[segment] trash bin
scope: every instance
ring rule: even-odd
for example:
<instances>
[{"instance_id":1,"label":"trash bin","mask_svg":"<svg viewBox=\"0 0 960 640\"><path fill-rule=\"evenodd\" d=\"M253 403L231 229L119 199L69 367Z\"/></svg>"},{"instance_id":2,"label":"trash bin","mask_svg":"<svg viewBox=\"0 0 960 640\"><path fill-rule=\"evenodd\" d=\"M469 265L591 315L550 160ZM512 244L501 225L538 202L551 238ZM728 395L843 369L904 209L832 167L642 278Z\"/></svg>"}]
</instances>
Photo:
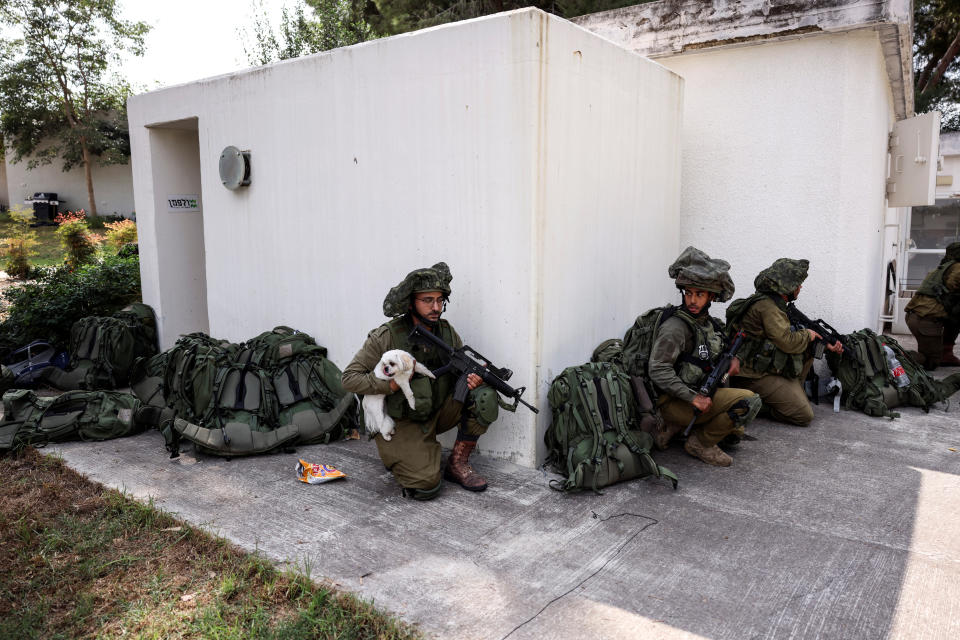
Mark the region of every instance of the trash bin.
<instances>
[{"instance_id":1,"label":"trash bin","mask_svg":"<svg viewBox=\"0 0 960 640\"><path fill-rule=\"evenodd\" d=\"M31 200L33 206L34 216L39 222L49 223L53 223L54 218L58 215L58 208L59 202L57 193L41 192L36 192Z\"/></svg>"}]
</instances>

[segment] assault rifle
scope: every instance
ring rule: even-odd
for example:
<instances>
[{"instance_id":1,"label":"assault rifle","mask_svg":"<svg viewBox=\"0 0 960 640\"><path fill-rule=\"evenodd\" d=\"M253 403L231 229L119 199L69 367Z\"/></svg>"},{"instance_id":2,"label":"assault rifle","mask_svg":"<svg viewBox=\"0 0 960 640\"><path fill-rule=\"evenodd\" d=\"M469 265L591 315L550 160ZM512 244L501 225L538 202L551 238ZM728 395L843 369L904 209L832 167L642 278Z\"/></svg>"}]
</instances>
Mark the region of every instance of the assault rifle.
<instances>
[{"instance_id":1,"label":"assault rifle","mask_svg":"<svg viewBox=\"0 0 960 640\"><path fill-rule=\"evenodd\" d=\"M476 374L487 384L501 394L514 399L512 407L500 405L514 412L520 402L535 413L539 413L538 409L521 398L526 386L515 389L507 383L513 372L506 368L497 368L486 358L467 345L455 349L418 323L408 337L411 341L434 347L450 356L449 363L431 372L437 377L452 371L459 374L454 390L454 401L465 402L469 388L466 380L469 374Z\"/></svg>"},{"instance_id":2,"label":"assault rifle","mask_svg":"<svg viewBox=\"0 0 960 640\"><path fill-rule=\"evenodd\" d=\"M729 368L741 346L745 335L744 331L740 329L735 336L733 341L727 351L722 354L699 389L698 394L712 399L719 386L728 380ZM684 431L683 435L688 437L701 411L694 406L694 415Z\"/></svg>"},{"instance_id":3,"label":"assault rifle","mask_svg":"<svg viewBox=\"0 0 960 640\"><path fill-rule=\"evenodd\" d=\"M812 320L800 311L792 301L787 306L787 314L790 321L794 326L798 326L804 329L811 329L823 337L813 341L813 354L815 359L820 359L823 357L826 344L832 345L840 342L846 353L847 349L844 337L822 319Z\"/></svg>"}]
</instances>

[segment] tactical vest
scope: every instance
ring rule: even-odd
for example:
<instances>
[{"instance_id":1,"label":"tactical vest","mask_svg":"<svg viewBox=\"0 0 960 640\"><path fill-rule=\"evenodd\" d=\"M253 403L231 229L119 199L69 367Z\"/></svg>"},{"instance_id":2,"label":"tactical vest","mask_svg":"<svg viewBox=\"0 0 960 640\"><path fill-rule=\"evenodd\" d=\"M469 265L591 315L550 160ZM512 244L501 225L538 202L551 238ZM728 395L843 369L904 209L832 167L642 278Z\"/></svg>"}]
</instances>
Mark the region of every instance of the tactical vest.
<instances>
[{"instance_id":1,"label":"tactical vest","mask_svg":"<svg viewBox=\"0 0 960 640\"><path fill-rule=\"evenodd\" d=\"M917 291L917 295L924 295L933 298L943 306L948 316L955 318L960 317L960 293L948 289L945 283L946 270L959 262L955 261L946 261L940 265L926 276Z\"/></svg>"},{"instance_id":2,"label":"tactical vest","mask_svg":"<svg viewBox=\"0 0 960 640\"><path fill-rule=\"evenodd\" d=\"M803 370L804 353L792 354L784 352L765 336L758 336L747 334L737 355L744 367L758 374L772 374L790 378L798 378ZM741 323L742 319L754 304L765 298L770 298L785 315L787 303L782 297L761 292L757 292L750 297L734 301L727 309L728 333L734 332L742 327Z\"/></svg>"},{"instance_id":3,"label":"tactical vest","mask_svg":"<svg viewBox=\"0 0 960 640\"><path fill-rule=\"evenodd\" d=\"M387 394L385 405L386 413L396 420L426 421L439 410L447 397L452 394L453 386L456 380L452 374L448 373L434 380L424 376L416 376L410 381L415 400L416 409L411 408L402 393ZM435 370L447 363L448 358L445 354L432 347L420 344L412 344L409 339L409 335L413 328L413 322L408 314L387 322L394 348L406 351L431 370ZM448 322L441 319L438 325L438 335L447 344L453 346L453 330Z\"/></svg>"},{"instance_id":4,"label":"tactical vest","mask_svg":"<svg viewBox=\"0 0 960 640\"><path fill-rule=\"evenodd\" d=\"M709 373L717 359L723 354L724 342L719 326L714 318L707 316L708 323L701 323L683 308L678 308L673 315L683 321L693 334L693 345L689 351L681 354L677 359L675 366L675 370L679 378L687 385L692 388L698 388Z\"/></svg>"}]
</instances>

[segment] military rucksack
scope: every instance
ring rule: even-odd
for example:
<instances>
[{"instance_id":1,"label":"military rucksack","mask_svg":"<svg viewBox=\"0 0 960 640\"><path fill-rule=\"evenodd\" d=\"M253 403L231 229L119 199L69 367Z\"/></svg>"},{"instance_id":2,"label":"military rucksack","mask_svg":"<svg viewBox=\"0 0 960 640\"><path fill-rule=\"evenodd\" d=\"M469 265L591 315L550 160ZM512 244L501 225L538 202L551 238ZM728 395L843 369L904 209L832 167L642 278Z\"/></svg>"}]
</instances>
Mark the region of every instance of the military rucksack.
<instances>
[{"instance_id":1,"label":"military rucksack","mask_svg":"<svg viewBox=\"0 0 960 640\"><path fill-rule=\"evenodd\" d=\"M188 421L178 417L165 421L160 430L173 457L179 454L179 441L183 438L190 440L204 453L228 457L265 453L292 442L299 437L298 427L291 425L277 426L277 398L268 372L259 366L251 364L232 363L217 369L207 409L198 421Z\"/></svg>"},{"instance_id":2,"label":"military rucksack","mask_svg":"<svg viewBox=\"0 0 960 640\"><path fill-rule=\"evenodd\" d=\"M277 368L272 378L278 404L278 424L283 425L295 425L299 432L298 442L302 444L328 443L342 438L358 427L356 395L344 392L341 383L341 372L336 365L325 357L326 350L315 345L311 350L306 350Z\"/></svg>"},{"instance_id":3,"label":"military rucksack","mask_svg":"<svg viewBox=\"0 0 960 640\"><path fill-rule=\"evenodd\" d=\"M656 464L650 454L652 437L640 429L640 418L630 385L630 377L617 366L607 361L567 368L552 381L548 395L553 417L552 423L544 435L548 456L547 461L566 479L551 483L552 488L563 491L573 491L590 488L596 492L602 487L618 482L653 475L670 479L676 489L677 478L671 471Z\"/></svg>"},{"instance_id":4,"label":"military rucksack","mask_svg":"<svg viewBox=\"0 0 960 640\"><path fill-rule=\"evenodd\" d=\"M960 374L954 374L943 380L935 379L913 360L893 337L879 335L868 328L846 335L847 345L843 354L827 353L827 361L833 374L842 385L842 401L844 406L874 416L898 417L899 413L891 411L898 406L917 406L927 411L935 403L945 400L960 387ZM890 348L909 379L909 384L898 388L884 349L884 344Z\"/></svg>"},{"instance_id":5,"label":"military rucksack","mask_svg":"<svg viewBox=\"0 0 960 640\"><path fill-rule=\"evenodd\" d=\"M245 342L240 348L235 358L236 362L256 364L272 372L278 367L299 355L308 351L314 352L318 349L326 356L326 349L317 345L314 339L309 335L286 326L278 326L270 331L265 332Z\"/></svg>"},{"instance_id":6,"label":"military rucksack","mask_svg":"<svg viewBox=\"0 0 960 640\"><path fill-rule=\"evenodd\" d=\"M26 445L41 446L48 443L78 438L83 440L98 441L133 435L144 429L134 418L140 403L132 394L110 391L69 391L55 398L39 398L31 390L15 389L3 394L4 417L0 423L0 451L19 448Z\"/></svg>"},{"instance_id":7,"label":"military rucksack","mask_svg":"<svg viewBox=\"0 0 960 640\"><path fill-rule=\"evenodd\" d=\"M65 371L53 368L46 371L45 380L54 387L67 390L80 389L92 390L117 388L128 385L130 369L138 357L149 357L157 352L156 323L151 307L137 303L111 316L91 316L78 320L72 325L68 350L70 354L70 363Z\"/></svg>"},{"instance_id":8,"label":"military rucksack","mask_svg":"<svg viewBox=\"0 0 960 640\"><path fill-rule=\"evenodd\" d=\"M201 332L182 335L167 353L162 383L165 405L172 408L179 417L193 423L199 422L206 413L211 401L214 385L218 371L232 362L239 346L228 342L215 339Z\"/></svg>"},{"instance_id":9,"label":"military rucksack","mask_svg":"<svg viewBox=\"0 0 960 640\"><path fill-rule=\"evenodd\" d=\"M657 331L663 322L664 322L676 312L678 307L671 305L654 308L637 317L634 323L625 333L622 343L622 362L625 372L631 376L641 376L647 378L650 355Z\"/></svg>"}]
</instances>

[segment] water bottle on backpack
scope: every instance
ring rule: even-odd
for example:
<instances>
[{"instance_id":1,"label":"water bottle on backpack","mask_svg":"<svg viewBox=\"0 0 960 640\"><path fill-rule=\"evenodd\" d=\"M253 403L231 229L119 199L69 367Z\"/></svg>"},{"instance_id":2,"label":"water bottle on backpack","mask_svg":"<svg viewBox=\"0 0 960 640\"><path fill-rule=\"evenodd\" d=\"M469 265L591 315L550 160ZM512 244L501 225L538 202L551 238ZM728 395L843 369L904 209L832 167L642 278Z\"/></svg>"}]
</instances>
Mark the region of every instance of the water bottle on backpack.
<instances>
[{"instance_id":1,"label":"water bottle on backpack","mask_svg":"<svg viewBox=\"0 0 960 640\"><path fill-rule=\"evenodd\" d=\"M910 379L905 370L897 358L892 348L884 343L883 347L891 374L894 378L895 383L898 388L907 387L910 383Z\"/></svg>"}]
</instances>

